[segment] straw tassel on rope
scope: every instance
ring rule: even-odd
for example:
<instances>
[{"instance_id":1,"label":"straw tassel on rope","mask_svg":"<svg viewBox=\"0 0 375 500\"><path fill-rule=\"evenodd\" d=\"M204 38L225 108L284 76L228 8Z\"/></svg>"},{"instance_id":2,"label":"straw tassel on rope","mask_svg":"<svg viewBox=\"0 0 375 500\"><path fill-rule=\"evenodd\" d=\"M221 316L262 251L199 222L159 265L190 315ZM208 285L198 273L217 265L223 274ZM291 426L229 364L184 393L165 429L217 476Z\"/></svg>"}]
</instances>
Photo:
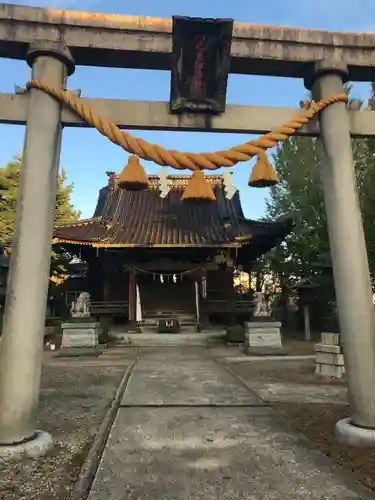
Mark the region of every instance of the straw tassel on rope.
<instances>
[{"instance_id":1,"label":"straw tassel on rope","mask_svg":"<svg viewBox=\"0 0 375 500\"><path fill-rule=\"evenodd\" d=\"M120 188L132 191L136 191L145 190L148 188L148 177L146 171L140 163L138 157L134 155L131 155L128 160L128 162L119 176L117 183Z\"/></svg>"},{"instance_id":2,"label":"straw tassel on rope","mask_svg":"<svg viewBox=\"0 0 375 500\"><path fill-rule=\"evenodd\" d=\"M216 199L213 189L209 181L205 177L203 170L198 169L194 170L191 176L188 181L187 185L184 191L181 200L200 200L215 201Z\"/></svg>"},{"instance_id":3,"label":"straw tassel on rope","mask_svg":"<svg viewBox=\"0 0 375 500\"><path fill-rule=\"evenodd\" d=\"M253 167L251 175L249 180L248 185L252 187L270 187L275 185L279 182L279 178L273 166L268 159L267 155L264 151L259 153L255 164Z\"/></svg>"}]
</instances>

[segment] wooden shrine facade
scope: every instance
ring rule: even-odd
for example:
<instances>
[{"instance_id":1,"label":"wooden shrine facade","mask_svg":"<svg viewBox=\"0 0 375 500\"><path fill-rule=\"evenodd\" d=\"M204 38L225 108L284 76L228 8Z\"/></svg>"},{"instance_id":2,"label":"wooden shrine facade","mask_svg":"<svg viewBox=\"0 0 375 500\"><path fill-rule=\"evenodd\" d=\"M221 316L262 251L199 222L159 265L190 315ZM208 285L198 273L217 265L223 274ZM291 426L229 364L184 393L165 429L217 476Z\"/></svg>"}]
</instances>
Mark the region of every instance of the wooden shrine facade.
<instances>
[{"instance_id":1,"label":"wooden shrine facade","mask_svg":"<svg viewBox=\"0 0 375 500\"><path fill-rule=\"evenodd\" d=\"M92 313L97 316L111 316L116 322L147 323L165 317L176 317L182 321L190 321L204 326L214 317L224 323L233 323L239 306L235 301L233 273L235 267L241 265L246 271L254 260L282 241L290 229L291 223L288 219L275 222L252 221L244 217L238 192L230 199L226 198L222 175L210 175L206 177L212 185L216 197L216 201L202 202L180 199L189 176L179 175L169 176L170 190L166 198L159 197L158 176L149 176L149 189L144 191L128 191L117 187L116 174L109 172L108 185L100 190L96 209L92 218L74 223L61 224L55 228L54 244L79 254L87 263L87 276L79 285L82 290L90 292L92 303Z\"/></svg>"}]
</instances>

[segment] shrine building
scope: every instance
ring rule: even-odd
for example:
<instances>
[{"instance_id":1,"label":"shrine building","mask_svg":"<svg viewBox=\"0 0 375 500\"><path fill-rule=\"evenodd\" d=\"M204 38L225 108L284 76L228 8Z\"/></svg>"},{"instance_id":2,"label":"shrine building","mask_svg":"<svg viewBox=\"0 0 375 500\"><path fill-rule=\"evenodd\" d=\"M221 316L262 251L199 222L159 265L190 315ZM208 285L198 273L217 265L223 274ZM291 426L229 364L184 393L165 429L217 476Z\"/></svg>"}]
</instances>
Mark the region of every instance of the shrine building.
<instances>
[{"instance_id":1,"label":"shrine building","mask_svg":"<svg viewBox=\"0 0 375 500\"><path fill-rule=\"evenodd\" d=\"M227 325L236 323L239 313L251 313L250 303L245 304L235 300L234 271L240 267L246 272L250 271L255 260L280 243L292 228L289 218L276 221L256 221L245 218L238 191L228 197L223 175L207 175L206 179L211 185L215 199L209 201L181 199L190 175L168 175L168 193L161 196L159 176L148 176L148 189L132 191L120 188L117 181L118 176L113 172L107 172L109 184L100 190L93 218L57 225L54 231L54 245L79 256L87 265L86 274L76 282L74 294L84 291L90 292L92 315L99 318L106 317L114 324L130 330L144 326L153 328L161 318L177 319L180 324L195 324L198 331L207 327L213 319Z\"/></svg>"}]
</instances>

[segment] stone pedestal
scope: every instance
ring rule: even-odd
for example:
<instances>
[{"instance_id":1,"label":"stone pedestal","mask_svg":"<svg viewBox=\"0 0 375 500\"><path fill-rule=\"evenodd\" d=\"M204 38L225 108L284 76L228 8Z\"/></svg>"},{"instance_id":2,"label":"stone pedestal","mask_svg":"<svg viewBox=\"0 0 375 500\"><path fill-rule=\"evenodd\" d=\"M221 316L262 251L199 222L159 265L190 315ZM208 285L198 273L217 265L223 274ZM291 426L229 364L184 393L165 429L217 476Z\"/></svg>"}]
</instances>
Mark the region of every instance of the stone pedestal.
<instances>
[{"instance_id":1,"label":"stone pedestal","mask_svg":"<svg viewBox=\"0 0 375 500\"><path fill-rule=\"evenodd\" d=\"M99 343L100 323L92 321L88 317L86 320L66 322L62 324L62 333L63 331L61 348L58 355L98 355L100 352L98 348Z\"/></svg>"},{"instance_id":2,"label":"stone pedestal","mask_svg":"<svg viewBox=\"0 0 375 500\"><path fill-rule=\"evenodd\" d=\"M280 330L281 322L271 321L262 322L258 321L259 322L251 322L245 323L245 329L246 327L244 350L245 354L252 355L285 355L286 353L283 347L281 334Z\"/></svg>"}]
</instances>

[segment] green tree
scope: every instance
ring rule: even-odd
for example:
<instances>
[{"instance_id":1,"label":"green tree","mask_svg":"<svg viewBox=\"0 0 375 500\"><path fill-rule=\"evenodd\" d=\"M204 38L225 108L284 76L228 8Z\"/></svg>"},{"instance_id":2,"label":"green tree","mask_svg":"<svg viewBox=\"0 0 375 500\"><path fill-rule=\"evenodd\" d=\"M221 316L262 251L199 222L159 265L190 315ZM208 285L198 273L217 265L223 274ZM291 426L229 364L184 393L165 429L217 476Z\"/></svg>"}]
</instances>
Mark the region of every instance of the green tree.
<instances>
[{"instance_id":1,"label":"green tree","mask_svg":"<svg viewBox=\"0 0 375 500\"><path fill-rule=\"evenodd\" d=\"M22 162L22 157L16 157L0 169L0 246L10 246L14 234L16 215L16 207ZM58 179L58 189L56 203L56 222L61 222L79 219L80 213L75 210L71 202L71 196L73 188L73 184L67 183L67 178L66 173L63 169Z\"/></svg>"},{"instance_id":2,"label":"green tree","mask_svg":"<svg viewBox=\"0 0 375 500\"><path fill-rule=\"evenodd\" d=\"M375 204L375 138L368 138L354 141L356 143L364 143L363 154L359 155L355 150L356 164L357 182L361 207L369 261L370 269L373 281L375 284L375 224L374 220ZM371 88L370 97L366 106L371 109L375 109L375 83L371 83Z\"/></svg>"},{"instance_id":3,"label":"green tree","mask_svg":"<svg viewBox=\"0 0 375 500\"><path fill-rule=\"evenodd\" d=\"M267 202L267 215L272 218L276 218L280 216L292 216L294 220L293 230L286 239L284 244L273 252L268 258L272 261L273 267L277 267L279 273L283 273L286 266L290 275L301 276L311 275L315 261L325 259L329 250L322 190L319 175L319 161L316 140L308 137L293 137L278 147L274 156L275 167L282 181L271 190L270 198Z\"/></svg>"},{"instance_id":4,"label":"green tree","mask_svg":"<svg viewBox=\"0 0 375 500\"><path fill-rule=\"evenodd\" d=\"M265 255L265 263L277 276L286 297L287 288L306 278L318 286L311 291L310 304L313 326L317 328L327 327L330 321L337 322L332 307L335 301L335 296L331 266L331 259L321 177L321 169L317 139L306 137L293 137L278 146L274 155L275 167L282 181L272 189L267 204L267 216L272 219L281 216L292 216L294 220L294 228L282 245ZM352 139L353 154L356 177L372 280L375 285L375 226L374 222L375 196L375 139ZM368 106L375 107L375 85L372 85ZM350 86L347 90L350 96ZM348 234L352 228L348 227Z\"/></svg>"},{"instance_id":5,"label":"green tree","mask_svg":"<svg viewBox=\"0 0 375 500\"><path fill-rule=\"evenodd\" d=\"M317 274L318 270L327 266L331 263L325 210L320 172L321 172L317 142L316 138L302 137L293 137L278 146L274 155L275 167L282 181L271 190L270 196L267 202L267 216L273 218L284 215L293 215L295 224L293 230L283 245L269 254L268 259L272 267L279 272L296 277L311 277ZM371 271L373 278L375 275L375 228L373 216L375 205L375 144L373 139L353 139L352 143L359 195L365 231ZM375 102L375 89L373 85L369 103Z\"/></svg>"}]
</instances>

